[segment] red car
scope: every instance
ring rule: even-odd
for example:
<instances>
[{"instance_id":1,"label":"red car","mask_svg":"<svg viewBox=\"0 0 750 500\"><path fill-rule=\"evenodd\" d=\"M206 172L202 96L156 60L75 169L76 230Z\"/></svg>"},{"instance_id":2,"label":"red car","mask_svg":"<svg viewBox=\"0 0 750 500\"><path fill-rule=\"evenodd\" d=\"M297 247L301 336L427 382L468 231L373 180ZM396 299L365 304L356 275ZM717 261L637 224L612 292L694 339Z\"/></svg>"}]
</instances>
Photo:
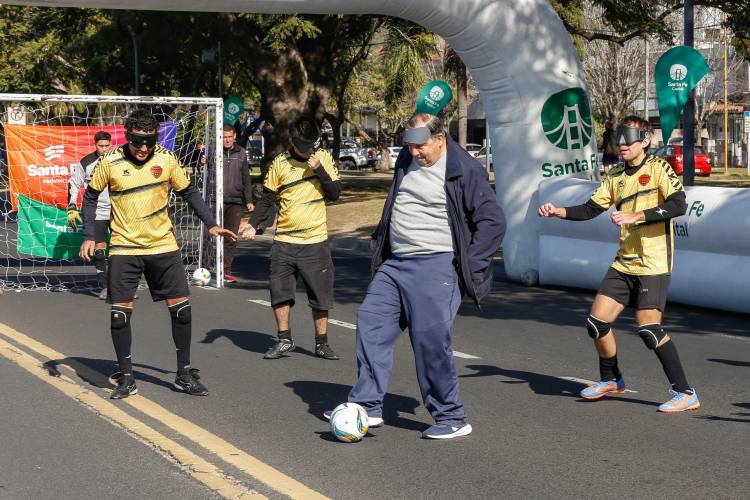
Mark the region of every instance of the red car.
<instances>
[{"instance_id":1,"label":"red car","mask_svg":"<svg viewBox=\"0 0 750 500\"><path fill-rule=\"evenodd\" d=\"M669 144L654 152L656 156L664 158L672 167L677 175L683 175L683 157L682 150L683 146L680 144ZM694 169L695 175L710 176L712 169L709 159L701 146L694 146Z\"/></svg>"}]
</instances>

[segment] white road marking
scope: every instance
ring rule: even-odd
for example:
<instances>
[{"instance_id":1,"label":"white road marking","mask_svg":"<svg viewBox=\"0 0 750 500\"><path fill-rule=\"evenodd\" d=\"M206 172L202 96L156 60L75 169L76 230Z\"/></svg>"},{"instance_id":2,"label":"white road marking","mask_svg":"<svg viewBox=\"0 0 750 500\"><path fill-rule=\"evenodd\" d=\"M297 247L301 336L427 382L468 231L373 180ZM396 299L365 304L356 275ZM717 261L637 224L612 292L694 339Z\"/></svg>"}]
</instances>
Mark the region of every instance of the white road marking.
<instances>
[{"instance_id":1,"label":"white road marking","mask_svg":"<svg viewBox=\"0 0 750 500\"><path fill-rule=\"evenodd\" d=\"M351 323L346 322L331 318L329 318L327 323L334 325L342 327L351 330L356 330L356 325ZM470 354L468 354L457 351L453 351L453 355L456 357L466 359L482 359L478 357ZM267 301L259 299L248 299L248 303L249 302L255 303L263 306L270 307L271 303Z\"/></svg>"},{"instance_id":2,"label":"white road marking","mask_svg":"<svg viewBox=\"0 0 750 500\"><path fill-rule=\"evenodd\" d=\"M581 383L588 385L592 385L598 383L595 381L593 381L585 379L574 377L556 377L565 380ZM623 392L630 393L637 393L638 391L631 390L626 388Z\"/></svg>"}]
</instances>

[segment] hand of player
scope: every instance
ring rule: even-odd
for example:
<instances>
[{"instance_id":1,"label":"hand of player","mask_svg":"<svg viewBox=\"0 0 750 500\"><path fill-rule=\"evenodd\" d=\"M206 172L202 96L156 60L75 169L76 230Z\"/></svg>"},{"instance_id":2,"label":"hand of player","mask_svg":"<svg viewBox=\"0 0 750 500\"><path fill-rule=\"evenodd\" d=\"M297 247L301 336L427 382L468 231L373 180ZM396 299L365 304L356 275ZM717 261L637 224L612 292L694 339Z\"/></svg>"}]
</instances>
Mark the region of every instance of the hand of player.
<instances>
[{"instance_id":1,"label":"hand of player","mask_svg":"<svg viewBox=\"0 0 750 500\"><path fill-rule=\"evenodd\" d=\"M538 215L542 217L560 217L561 213L559 208L555 207L552 203L545 203L539 207L538 211Z\"/></svg>"},{"instance_id":2,"label":"hand of player","mask_svg":"<svg viewBox=\"0 0 750 500\"><path fill-rule=\"evenodd\" d=\"M255 206L252 202L248 202L246 205L248 211L250 212L254 211L255 207Z\"/></svg>"},{"instance_id":3,"label":"hand of player","mask_svg":"<svg viewBox=\"0 0 750 500\"><path fill-rule=\"evenodd\" d=\"M611 216L611 219L613 223L620 226L624 225L631 224L641 221L641 213L630 213L618 211L614 211Z\"/></svg>"},{"instance_id":4,"label":"hand of player","mask_svg":"<svg viewBox=\"0 0 750 500\"><path fill-rule=\"evenodd\" d=\"M77 230L79 225L83 223L82 219L80 215L80 211L76 208L70 208L67 212L67 222L68 226L72 228L74 231Z\"/></svg>"},{"instance_id":5,"label":"hand of player","mask_svg":"<svg viewBox=\"0 0 750 500\"><path fill-rule=\"evenodd\" d=\"M80 248L79 254L83 261L87 263L91 262L94 255L95 249L95 240L84 240Z\"/></svg>"},{"instance_id":6,"label":"hand of player","mask_svg":"<svg viewBox=\"0 0 750 500\"><path fill-rule=\"evenodd\" d=\"M237 235L230 230L219 226L214 226L209 229L209 234L215 237L222 236L232 241L237 241Z\"/></svg>"},{"instance_id":7,"label":"hand of player","mask_svg":"<svg viewBox=\"0 0 750 500\"><path fill-rule=\"evenodd\" d=\"M256 230L251 224L247 223L240 227L239 234L240 238L247 240L253 240L256 235Z\"/></svg>"},{"instance_id":8,"label":"hand of player","mask_svg":"<svg viewBox=\"0 0 750 500\"><path fill-rule=\"evenodd\" d=\"M307 162L310 167L314 170L321 166L321 162L320 161L314 153L313 155L312 155L308 158Z\"/></svg>"}]
</instances>

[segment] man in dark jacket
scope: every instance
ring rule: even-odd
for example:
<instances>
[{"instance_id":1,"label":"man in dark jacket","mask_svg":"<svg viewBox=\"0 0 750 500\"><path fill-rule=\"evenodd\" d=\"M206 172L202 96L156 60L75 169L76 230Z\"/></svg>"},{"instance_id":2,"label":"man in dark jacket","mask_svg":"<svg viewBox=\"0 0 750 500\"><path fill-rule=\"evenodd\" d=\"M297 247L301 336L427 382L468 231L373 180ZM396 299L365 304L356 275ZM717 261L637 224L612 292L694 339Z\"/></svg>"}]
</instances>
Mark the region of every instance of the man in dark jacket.
<instances>
[{"instance_id":1,"label":"man in dark jacket","mask_svg":"<svg viewBox=\"0 0 750 500\"><path fill-rule=\"evenodd\" d=\"M372 263L373 278L358 313L356 342L358 378L347 399L366 408L370 428L382 425L382 407L392 363L394 345L404 328L409 328L422 398L436 423L423 432L423 438L448 439L469 434L472 430L459 395L457 375L452 356L450 331L463 295L469 295L477 305L490 289L492 280L492 259L500 245L505 231L504 216L482 166L447 135L442 117L428 114L416 114L410 120L403 139L409 146L402 150L396 162L394 177L372 245L374 252Z\"/></svg>"},{"instance_id":2,"label":"man in dark jacket","mask_svg":"<svg viewBox=\"0 0 750 500\"><path fill-rule=\"evenodd\" d=\"M252 202L252 185L248 165L246 150L236 143L236 133L232 125L224 125L223 130L223 183L224 189L223 198L224 202L223 213L224 226L235 233L238 231L242 214L245 207L249 212L255 208ZM236 277L232 275L231 270L236 248L236 240L224 238L224 258L223 265L225 282L231 283L236 281Z\"/></svg>"}]
</instances>

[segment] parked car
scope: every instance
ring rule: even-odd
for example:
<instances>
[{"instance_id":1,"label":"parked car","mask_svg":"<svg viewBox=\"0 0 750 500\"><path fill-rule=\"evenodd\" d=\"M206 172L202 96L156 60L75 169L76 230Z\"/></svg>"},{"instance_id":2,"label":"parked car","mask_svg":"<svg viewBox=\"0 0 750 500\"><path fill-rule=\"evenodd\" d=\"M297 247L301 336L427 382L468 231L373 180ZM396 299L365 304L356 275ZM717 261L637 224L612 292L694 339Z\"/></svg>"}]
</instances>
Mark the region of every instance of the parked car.
<instances>
[{"instance_id":1,"label":"parked car","mask_svg":"<svg viewBox=\"0 0 750 500\"><path fill-rule=\"evenodd\" d=\"M389 167L392 171L395 167L396 161L400 152L401 151L403 147L401 146L398 146L394 147L389 147L387 148L389 152Z\"/></svg>"},{"instance_id":2,"label":"parked car","mask_svg":"<svg viewBox=\"0 0 750 500\"><path fill-rule=\"evenodd\" d=\"M378 152L373 148L363 147L355 142L343 140L340 147L338 165L339 169L344 170L355 170L368 168L372 169L378 164L376 159Z\"/></svg>"},{"instance_id":3,"label":"parked car","mask_svg":"<svg viewBox=\"0 0 750 500\"><path fill-rule=\"evenodd\" d=\"M671 143L654 152L654 155L665 159L672 167L677 175L683 175L683 163L682 144ZM709 176L712 170L709 158L701 146L694 146L694 162L696 175Z\"/></svg>"},{"instance_id":4,"label":"parked car","mask_svg":"<svg viewBox=\"0 0 750 500\"><path fill-rule=\"evenodd\" d=\"M491 147L489 149L489 157L487 160L487 147L482 147L475 156L475 159L479 161L483 166L486 165L486 162L489 161L489 170L493 170L493 163Z\"/></svg>"},{"instance_id":5,"label":"parked car","mask_svg":"<svg viewBox=\"0 0 750 500\"><path fill-rule=\"evenodd\" d=\"M263 141L262 137L258 136L251 136L248 140L245 146L246 151L248 160L248 164L252 167L254 165L260 165L264 154L263 149Z\"/></svg>"},{"instance_id":6,"label":"parked car","mask_svg":"<svg viewBox=\"0 0 750 500\"><path fill-rule=\"evenodd\" d=\"M475 157L483 147L482 145L473 143L467 143L465 148L464 149L471 155Z\"/></svg>"}]
</instances>

